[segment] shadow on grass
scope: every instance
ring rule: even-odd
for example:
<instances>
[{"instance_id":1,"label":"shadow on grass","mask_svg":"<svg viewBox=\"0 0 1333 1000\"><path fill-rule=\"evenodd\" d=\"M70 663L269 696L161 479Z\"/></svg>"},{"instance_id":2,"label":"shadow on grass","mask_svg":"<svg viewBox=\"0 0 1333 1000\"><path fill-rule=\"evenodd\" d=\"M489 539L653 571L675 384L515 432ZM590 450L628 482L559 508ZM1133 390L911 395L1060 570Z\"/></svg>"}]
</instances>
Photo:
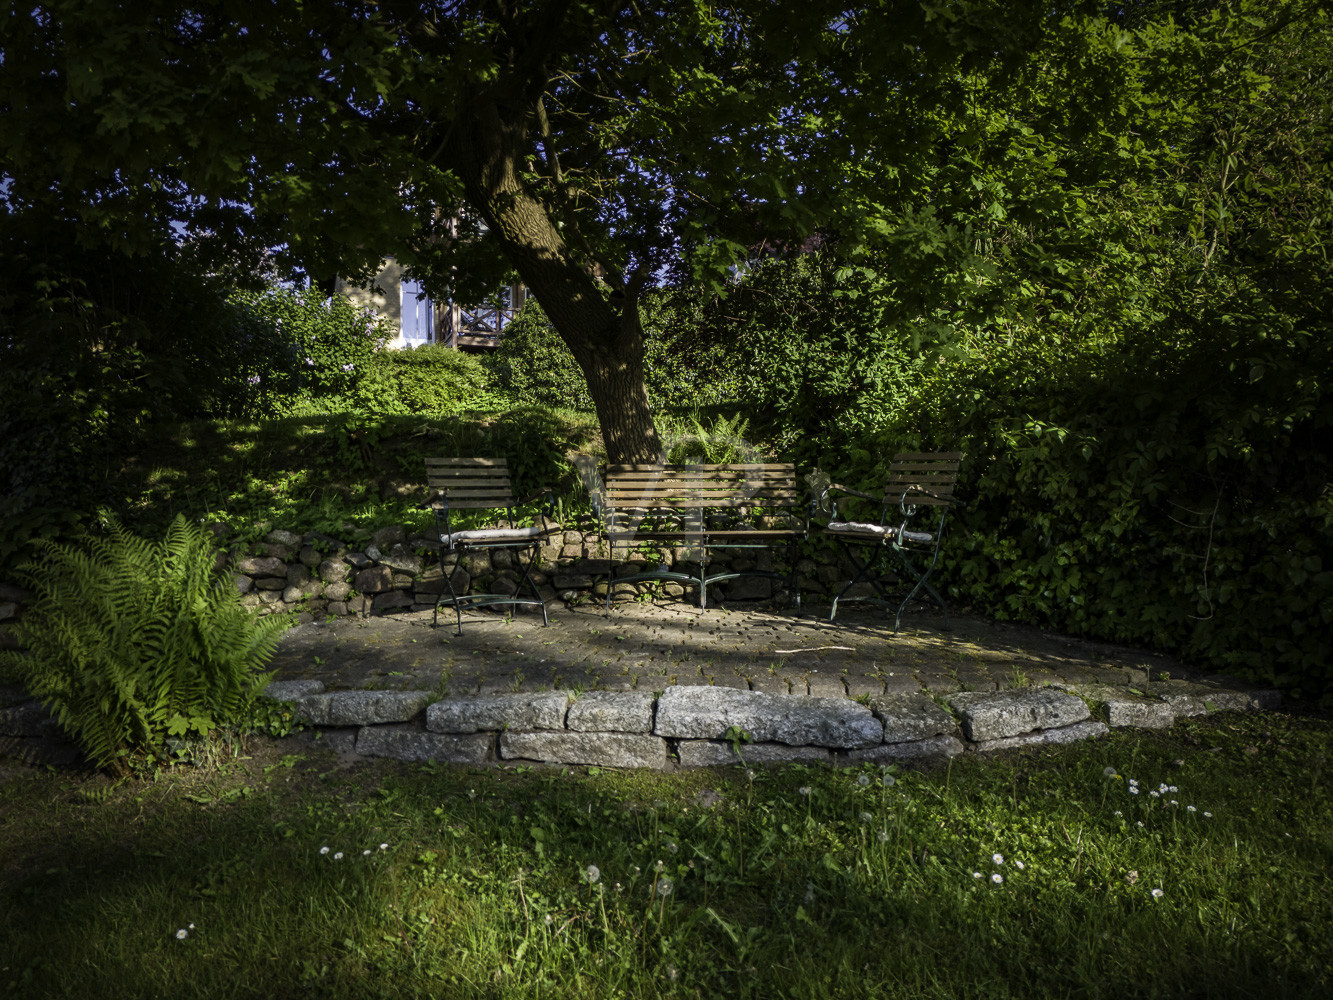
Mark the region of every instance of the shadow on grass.
<instances>
[{"instance_id":1,"label":"shadow on grass","mask_svg":"<svg viewBox=\"0 0 1333 1000\"><path fill-rule=\"evenodd\" d=\"M265 772L182 778L103 792L39 774L7 784L0 984L13 996L778 996L1317 996L1329 986L1326 780L1231 752L1265 732L1263 719L1235 718L1187 726L1181 734L1220 746L1218 754L1162 735L972 761L926 776L899 773L891 787L873 770L704 771L669 775L424 768L383 764L343 773L272 763ZM1164 775L1217 816L1184 815L1101 774L1108 762L1149 785ZM1328 723L1300 722L1281 730L1291 749L1308 754L1327 744Z\"/></svg>"}]
</instances>

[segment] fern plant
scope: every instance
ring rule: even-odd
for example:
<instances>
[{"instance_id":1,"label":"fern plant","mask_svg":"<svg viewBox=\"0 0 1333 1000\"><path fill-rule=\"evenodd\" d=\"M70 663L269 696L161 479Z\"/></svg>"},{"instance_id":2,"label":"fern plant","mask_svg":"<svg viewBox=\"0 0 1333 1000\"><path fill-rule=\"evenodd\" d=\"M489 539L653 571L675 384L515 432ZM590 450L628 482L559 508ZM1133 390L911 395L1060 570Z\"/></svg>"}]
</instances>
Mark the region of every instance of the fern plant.
<instances>
[{"instance_id":1,"label":"fern plant","mask_svg":"<svg viewBox=\"0 0 1333 1000\"><path fill-rule=\"evenodd\" d=\"M161 751L168 737L208 731L241 718L271 677L258 671L270 659L291 619L277 614L259 620L243 606L229 574L221 570L217 550L209 533L177 516L161 542L146 541L113 524L107 537L90 540L85 547L40 542L37 559L19 568L18 575L38 597L22 618L19 639L26 652L0 652L0 657L31 694L46 705L95 765L123 775L130 754Z\"/></svg>"}]
</instances>

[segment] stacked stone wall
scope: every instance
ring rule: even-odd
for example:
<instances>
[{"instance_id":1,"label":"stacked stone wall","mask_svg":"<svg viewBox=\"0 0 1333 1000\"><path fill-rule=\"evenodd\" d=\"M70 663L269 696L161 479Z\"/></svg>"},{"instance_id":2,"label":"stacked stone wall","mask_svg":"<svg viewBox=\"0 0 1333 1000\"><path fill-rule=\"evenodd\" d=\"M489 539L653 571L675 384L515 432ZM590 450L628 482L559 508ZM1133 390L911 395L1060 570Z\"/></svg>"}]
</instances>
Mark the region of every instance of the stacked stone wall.
<instances>
[{"instance_id":1,"label":"stacked stone wall","mask_svg":"<svg viewBox=\"0 0 1333 1000\"><path fill-rule=\"evenodd\" d=\"M448 586L443 576L447 571L455 593L517 594L523 586L521 556L507 549L473 550L462 556L446 551L442 572L435 536L412 534L403 526L388 526L349 543L324 533L297 534L279 529L269 531L259 543L231 548L229 560L245 603L263 613L286 611L309 617L377 614L399 610L430 610ZM546 603L604 599L608 580L662 567L678 572L698 573L698 553L682 547L655 547L611 553L599 531L591 526L554 531L540 547L531 575ZM825 596L854 569L822 540L813 539L803 545L795 568L802 596ZM785 575L790 571L785 546L771 550L719 551L710 556L709 573L755 570ZM752 575L710 586L712 596L720 592L726 600L788 599L785 581ZM675 581L665 580L616 585L616 600L632 599L637 594L658 593L668 598L697 600L697 589ZM537 613L540 609L519 607L520 612Z\"/></svg>"}]
</instances>

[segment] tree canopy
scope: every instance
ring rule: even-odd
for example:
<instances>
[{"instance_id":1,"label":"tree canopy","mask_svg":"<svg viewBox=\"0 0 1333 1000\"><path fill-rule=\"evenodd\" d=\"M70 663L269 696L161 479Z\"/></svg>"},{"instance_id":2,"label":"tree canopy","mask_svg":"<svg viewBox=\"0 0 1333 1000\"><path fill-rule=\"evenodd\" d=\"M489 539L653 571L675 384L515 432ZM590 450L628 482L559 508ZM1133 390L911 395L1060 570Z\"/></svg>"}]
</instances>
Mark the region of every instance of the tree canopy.
<instances>
[{"instance_id":1,"label":"tree canopy","mask_svg":"<svg viewBox=\"0 0 1333 1000\"><path fill-rule=\"evenodd\" d=\"M850 9L837 2L543 0L194 2L57 0L13 9L5 16L0 81L0 167L9 217L58 219L118 253L154 252L181 225L194 234L201 260L243 270L274 246L281 266L364 278L385 253L395 254L434 293L479 294L512 267L540 302L586 375L612 462L656 459L659 448L645 392L639 296L669 274L716 287L757 246L790 247L817 230L835 240L853 283L875 323L908 325L935 344L953 342L981 315L1048 315L1153 263L1142 233L1195 246L1208 266L1240 171L1225 169L1212 207L1195 214L1194 175L1235 158L1246 122L1218 119L1266 91L1272 68L1249 57L1323 23L1314 3L1009 4L1000 0L887 0Z\"/></svg>"}]
</instances>

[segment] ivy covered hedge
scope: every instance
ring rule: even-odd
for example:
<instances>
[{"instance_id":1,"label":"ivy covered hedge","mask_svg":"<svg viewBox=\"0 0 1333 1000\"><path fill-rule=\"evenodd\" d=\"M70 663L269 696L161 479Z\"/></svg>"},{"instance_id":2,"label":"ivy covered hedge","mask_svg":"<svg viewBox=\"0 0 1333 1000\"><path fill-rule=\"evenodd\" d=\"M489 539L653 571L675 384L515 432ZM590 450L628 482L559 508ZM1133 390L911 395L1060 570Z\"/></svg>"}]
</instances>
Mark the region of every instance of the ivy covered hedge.
<instances>
[{"instance_id":1,"label":"ivy covered hedge","mask_svg":"<svg viewBox=\"0 0 1333 1000\"><path fill-rule=\"evenodd\" d=\"M943 365L920 390L917 407L899 414L898 423L849 442L834 476L867 484L878 479L893 451L917 447L966 450L964 505L947 530L943 573L954 599L996 619L1023 621L1079 635L1161 648L1198 664L1310 698L1333 698L1333 496L1327 440L1333 429L1333 410L1323 384L1333 366L1329 339L1310 330L1237 336L1235 329L1219 329L1189 344L1124 344L1114 350L1077 352L1058 361L1042 350L1013 350L987 363Z\"/></svg>"}]
</instances>

